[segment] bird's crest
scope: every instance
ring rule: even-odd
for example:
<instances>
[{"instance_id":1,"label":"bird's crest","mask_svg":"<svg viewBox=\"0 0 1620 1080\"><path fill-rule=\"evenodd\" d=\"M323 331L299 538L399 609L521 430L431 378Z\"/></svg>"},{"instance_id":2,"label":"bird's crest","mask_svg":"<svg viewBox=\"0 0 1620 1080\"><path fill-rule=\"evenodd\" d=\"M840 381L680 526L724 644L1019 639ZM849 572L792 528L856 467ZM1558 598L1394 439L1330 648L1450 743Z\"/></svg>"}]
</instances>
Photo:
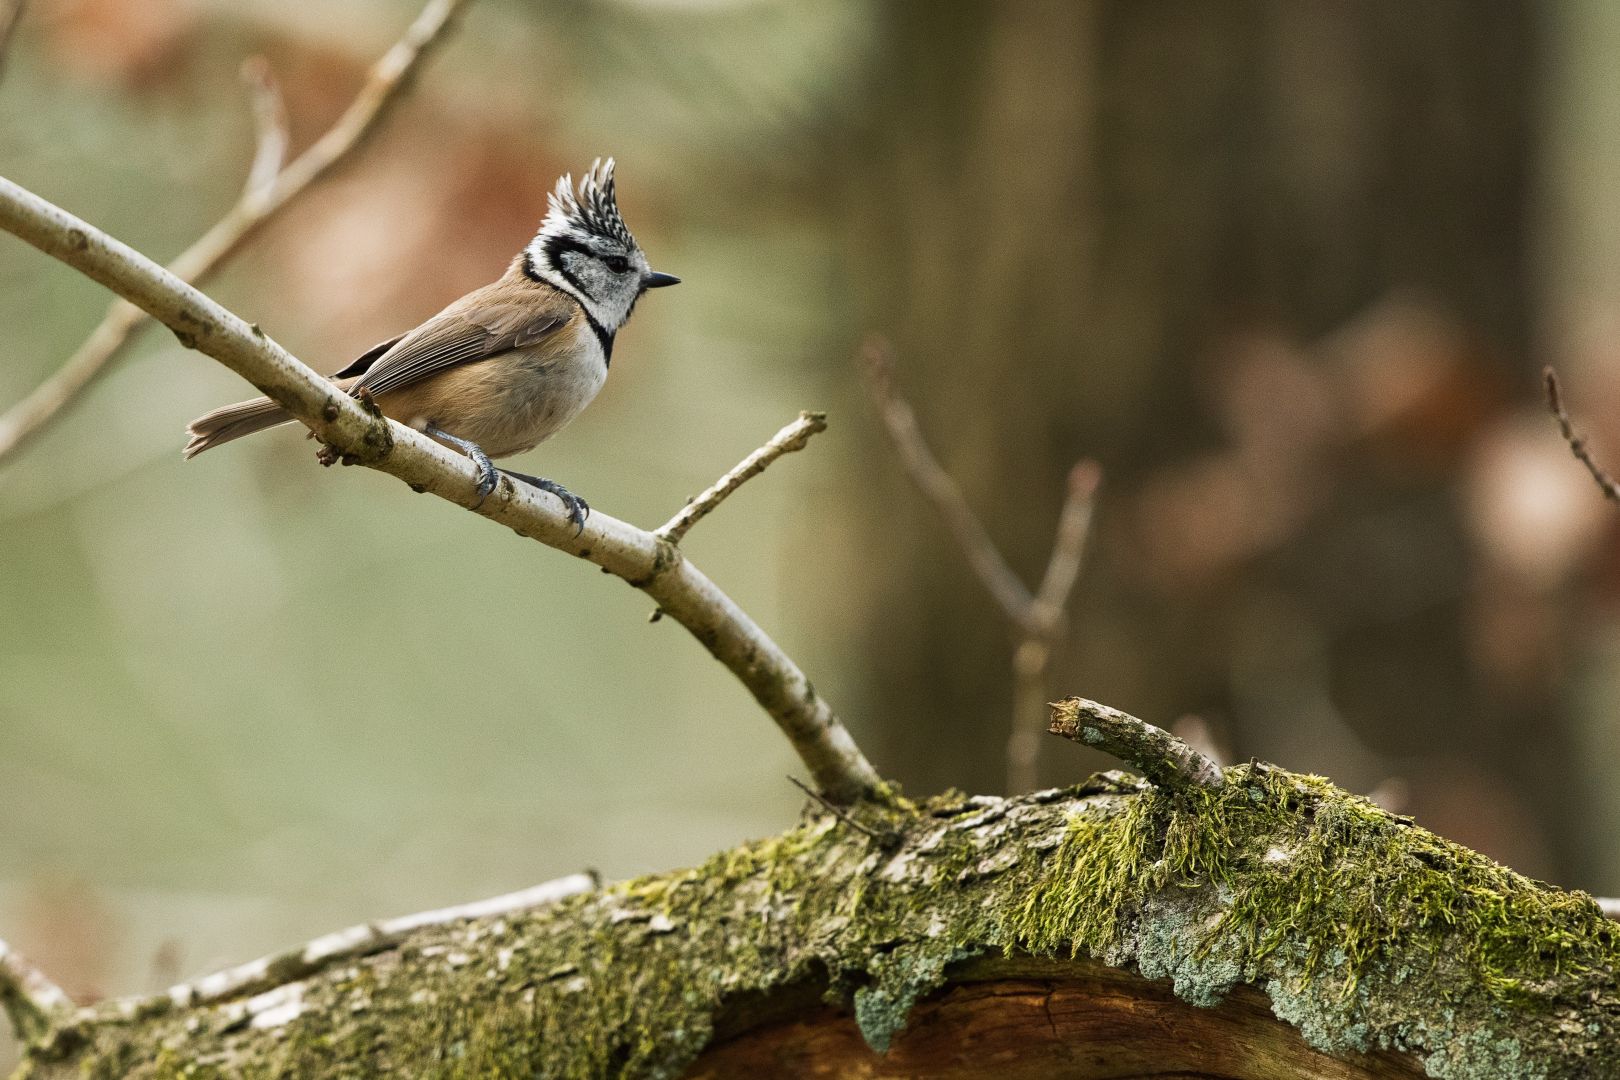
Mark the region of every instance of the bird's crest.
<instances>
[{"instance_id":1,"label":"bird's crest","mask_svg":"<svg viewBox=\"0 0 1620 1080\"><path fill-rule=\"evenodd\" d=\"M611 157L605 160L597 159L581 179L576 192L571 174L564 174L548 197L549 210L540 228L541 235L560 235L570 233L593 234L614 240L628 248L636 248L635 243L617 207L614 180L614 161Z\"/></svg>"}]
</instances>

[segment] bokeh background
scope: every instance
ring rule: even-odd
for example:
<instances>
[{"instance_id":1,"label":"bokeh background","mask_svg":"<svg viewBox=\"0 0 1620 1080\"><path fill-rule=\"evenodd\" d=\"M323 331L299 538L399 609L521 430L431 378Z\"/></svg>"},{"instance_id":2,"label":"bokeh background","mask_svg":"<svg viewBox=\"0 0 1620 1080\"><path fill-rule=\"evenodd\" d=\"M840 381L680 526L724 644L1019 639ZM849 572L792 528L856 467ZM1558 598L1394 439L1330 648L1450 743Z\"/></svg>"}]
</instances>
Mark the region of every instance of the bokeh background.
<instances>
[{"instance_id":1,"label":"bokeh background","mask_svg":"<svg viewBox=\"0 0 1620 1080\"><path fill-rule=\"evenodd\" d=\"M1533 875L1600 893L1620 892L1620 531L1609 507L1562 445L1539 397L1540 367L1555 362L1599 454L1620 455L1620 8L1601 0L1379 1L876 0L480 0L379 137L252 244L208 291L326 370L497 275L534 228L556 175L616 154L624 212L657 266L687 283L647 298L620 339L608 388L580 422L516 466L562 479L605 511L651 527L803 407L829 410L833 428L698 527L687 550L801 661L883 770L915 791L1001 789L1013 637L884 440L854 358L864 333L885 332L928 436L1020 573L1040 574L1071 464L1092 457L1106 470L1095 534L1050 684L1165 723L1194 716L1227 753L1326 774ZM220 366L151 331L74 412L0 471L0 932L82 997L148 991L350 923L490 895L590 866L611 878L680 865L793 820L795 761L740 687L633 589L364 470L320 470L309 443L284 430L182 464L184 421L247 389ZM263 53L284 83L297 149L327 125L417 9L410 0L274 5L242 0L34 0L0 77L0 171L162 259L183 249L232 203L252 149L239 63ZM0 237L0 404L20 399L72 350L105 309L106 293L15 241ZM1067 783L1105 762L1059 744L1043 748L1042 782Z\"/></svg>"}]
</instances>

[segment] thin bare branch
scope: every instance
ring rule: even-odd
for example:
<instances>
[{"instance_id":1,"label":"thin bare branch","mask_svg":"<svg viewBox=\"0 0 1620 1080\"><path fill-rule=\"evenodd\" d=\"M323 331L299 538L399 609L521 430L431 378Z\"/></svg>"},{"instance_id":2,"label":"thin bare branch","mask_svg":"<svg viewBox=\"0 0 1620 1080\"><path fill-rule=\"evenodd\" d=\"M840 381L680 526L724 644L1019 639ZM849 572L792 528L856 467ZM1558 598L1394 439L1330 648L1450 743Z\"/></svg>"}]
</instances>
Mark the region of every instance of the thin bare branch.
<instances>
[{"instance_id":1,"label":"thin bare branch","mask_svg":"<svg viewBox=\"0 0 1620 1080\"><path fill-rule=\"evenodd\" d=\"M1006 744L1007 788L1010 794L1033 789L1038 781L1039 733L1046 716L1046 674L1052 656L1065 630L1065 611L1082 566L1101 474L1101 467L1088 459L1077 463L1070 471L1066 496L1049 560L1039 586L1032 594L1013 571L923 438L913 409L895 387L893 351L886 341L872 336L862 349L871 388L889 435L909 476L934 506L952 532L974 572L994 598L1019 635L1013 658L1014 677L1012 721Z\"/></svg>"},{"instance_id":2,"label":"thin bare branch","mask_svg":"<svg viewBox=\"0 0 1620 1080\"><path fill-rule=\"evenodd\" d=\"M366 140L438 44L467 0L430 0L402 38L373 65L361 90L345 112L315 143L267 182L257 183L254 175L266 153L264 95L256 91L253 96L259 149L242 195L225 216L167 267L174 276L190 284L206 279L269 220ZM145 317L138 308L116 300L90 336L59 369L27 397L0 416L0 464L46 428L62 411L72 405L121 351Z\"/></svg>"},{"instance_id":3,"label":"thin bare branch","mask_svg":"<svg viewBox=\"0 0 1620 1080\"><path fill-rule=\"evenodd\" d=\"M887 431L910 477L948 525L975 573L1010 620L1026 632L1035 628L1030 622L1033 597L1002 556L956 484L934 456L923 437L912 407L895 389L893 351L887 342L874 336L867 341L862 351L870 386L878 404Z\"/></svg>"},{"instance_id":4,"label":"thin bare branch","mask_svg":"<svg viewBox=\"0 0 1620 1080\"><path fill-rule=\"evenodd\" d=\"M122 296L168 326L183 345L200 350L241 375L311 429L317 437L348 460L396 476L415 490L433 493L554 548L584 558L647 593L666 614L682 624L745 685L786 736L825 796L843 805L884 791L881 781L829 705L816 692L803 672L755 622L680 553L679 547L606 514L593 512L581 532L570 522L559 499L505 476L487 500L476 491L476 470L467 459L412 429L375 415L248 323L134 250L9 180L0 179L0 226Z\"/></svg>"},{"instance_id":5,"label":"thin bare branch","mask_svg":"<svg viewBox=\"0 0 1620 1080\"><path fill-rule=\"evenodd\" d=\"M769 465L785 454L803 449L813 435L826 430L826 413L805 411L794 421L777 432L770 440L747 456L709 488L692 500L654 533L657 538L677 545L691 528L746 482L764 472Z\"/></svg>"},{"instance_id":6,"label":"thin bare branch","mask_svg":"<svg viewBox=\"0 0 1620 1080\"><path fill-rule=\"evenodd\" d=\"M286 107L279 85L267 60L258 55L244 61L241 71L242 79L249 89L256 136L255 154L245 182L243 198L252 198L270 186L283 169L290 140Z\"/></svg>"},{"instance_id":7,"label":"thin bare branch","mask_svg":"<svg viewBox=\"0 0 1620 1080\"><path fill-rule=\"evenodd\" d=\"M1120 711L1086 699L1071 698L1052 706L1052 720L1049 732L1099 749L1136 768L1155 785L1171 790L1184 790L1195 787L1218 789L1224 786L1224 776L1218 765L1169 732Z\"/></svg>"},{"instance_id":8,"label":"thin bare branch","mask_svg":"<svg viewBox=\"0 0 1620 1080\"><path fill-rule=\"evenodd\" d=\"M1025 634L1018 643L1013 654L1012 712L1004 752L1006 764L1006 790L1011 795L1036 789L1039 783L1039 758L1044 741L1041 737L1048 709L1047 674L1055 644L1054 638L1040 634Z\"/></svg>"},{"instance_id":9,"label":"thin bare branch","mask_svg":"<svg viewBox=\"0 0 1620 1080\"><path fill-rule=\"evenodd\" d=\"M1033 601L1033 621L1048 627L1058 627L1082 565L1092 520L1096 494L1102 479L1101 467L1094 461L1084 460L1075 464L1070 471L1066 496L1048 564Z\"/></svg>"},{"instance_id":10,"label":"thin bare branch","mask_svg":"<svg viewBox=\"0 0 1620 1080\"><path fill-rule=\"evenodd\" d=\"M139 1014L152 1004L165 1003L186 1007L263 993L275 987L306 978L335 963L352 960L391 948L415 930L467 920L531 911L599 888L597 876L580 872L501 896L451 907L356 925L321 937L306 944L179 985L153 998L131 999L118 1003L118 1008Z\"/></svg>"},{"instance_id":11,"label":"thin bare branch","mask_svg":"<svg viewBox=\"0 0 1620 1080\"><path fill-rule=\"evenodd\" d=\"M0 0L0 74L3 74L5 59L13 42L17 30L21 23L27 4L27 0Z\"/></svg>"},{"instance_id":12,"label":"thin bare branch","mask_svg":"<svg viewBox=\"0 0 1620 1080\"><path fill-rule=\"evenodd\" d=\"M1545 390L1549 409L1558 423L1561 432L1573 455L1588 471L1604 496L1611 501L1620 502L1620 486L1595 460L1591 455L1584 438L1574 431L1573 422L1563 403L1560 382L1553 368L1548 365L1544 370Z\"/></svg>"},{"instance_id":13,"label":"thin bare branch","mask_svg":"<svg viewBox=\"0 0 1620 1080\"><path fill-rule=\"evenodd\" d=\"M4 941L0 939L0 1008L6 1013L19 1040L27 1043L43 1035L52 1025L53 1021L71 1012L75 1005L65 992Z\"/></svg>"}]
</instances>

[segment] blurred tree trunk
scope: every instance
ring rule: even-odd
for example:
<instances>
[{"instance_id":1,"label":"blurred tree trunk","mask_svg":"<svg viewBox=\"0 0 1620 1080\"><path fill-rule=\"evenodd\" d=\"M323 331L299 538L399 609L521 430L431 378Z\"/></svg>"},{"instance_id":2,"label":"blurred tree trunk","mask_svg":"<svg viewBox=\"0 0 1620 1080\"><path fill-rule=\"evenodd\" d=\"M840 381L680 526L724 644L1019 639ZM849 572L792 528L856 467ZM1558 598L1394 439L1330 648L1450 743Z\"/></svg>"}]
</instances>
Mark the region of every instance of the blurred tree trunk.
<instances>
[{"instance_id":1,"label":"blurred tree trunk","mask_svg":"<svg viewBox=\"0 0 1620 1080\"><path fill-rule=\"evenodd\" d=\"M1523 776L1555 808L1552 773L1565 745L1555 723L1531 761L1516 735L1524 719L1485 695L1466 638L1470 559L1453 490L1471 415L1441 417L1403 443L1362 436L1325 466L1325 499L1267 547L1216 574L1166 584L1143 574L1143 543L1172 547L1201 537L1144 533L1138 496L1159 472L1227 442L1219 370L1232 338L1257 331L1311 344L1393 294L1407 293L1462 325L1476 376L1454 413L1524 374L1528 292L1524 230L1536 33L1527 3L1276 0L1236 3L1027 0L886 7L891 57L873 84L870 139L849 167L856 240L879 272L865 283L867 324L895 337L900 377L939 453L1026 579L1038 576L1071 463L1097 456L1107 469L1096 557L1076 593L1076 632L1054 663L1055 682L1165 720L1196 710L1227 726L1239 757L1260 753L1371 787L1387 761L1439 742L1464 747L1487 774ZM898 516L901 550L865 560L868 609L875 714L890 719L879 759L918 789L999 787L1005 730L981 719L1008 715L1010 645L948 536L906 484L875 426L868 435L876 505ZM1233 504L1215 526L1241 525L1246 509ZM1277 397L1278 424L1294 422L1286 395ZM910 749L926 730L930 753Z\"/></svg>"}]
</instances>

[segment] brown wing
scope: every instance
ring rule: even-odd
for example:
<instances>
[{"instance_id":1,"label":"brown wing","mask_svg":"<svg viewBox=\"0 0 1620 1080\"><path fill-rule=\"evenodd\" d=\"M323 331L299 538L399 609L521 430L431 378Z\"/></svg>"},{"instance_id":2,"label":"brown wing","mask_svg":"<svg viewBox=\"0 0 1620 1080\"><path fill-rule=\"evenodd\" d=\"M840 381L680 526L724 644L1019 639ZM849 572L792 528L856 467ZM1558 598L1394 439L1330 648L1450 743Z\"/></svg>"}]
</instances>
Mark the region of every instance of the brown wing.
<instances>
[{"instance_id":1,"label":"brown wing","mask_svg":"<svg viewBox=\"0 0 1620 1080\"><path fill-rule=\"evenodd\" d=\"M523 289L515 297L511 286L499 282L469 295L406 335L375 359L350 391L365 389L375 396L410 385L449 368L486 359L536 343L564 326L575 313L576 305L563 294L536 295L535 290Z\"/></svg>"},{"instance_id":2,"label":"brown wing","mask_svg":"<svg viewBox=\"0 0 1620 1080\"><path fill-rule=\"evenodd\" d=\"M407 335L401 334L377 344L356 358L343 369L330 376L334 380L359 376L367 371L373 363L400 342Z\"/></svg>"}]
</instances>

